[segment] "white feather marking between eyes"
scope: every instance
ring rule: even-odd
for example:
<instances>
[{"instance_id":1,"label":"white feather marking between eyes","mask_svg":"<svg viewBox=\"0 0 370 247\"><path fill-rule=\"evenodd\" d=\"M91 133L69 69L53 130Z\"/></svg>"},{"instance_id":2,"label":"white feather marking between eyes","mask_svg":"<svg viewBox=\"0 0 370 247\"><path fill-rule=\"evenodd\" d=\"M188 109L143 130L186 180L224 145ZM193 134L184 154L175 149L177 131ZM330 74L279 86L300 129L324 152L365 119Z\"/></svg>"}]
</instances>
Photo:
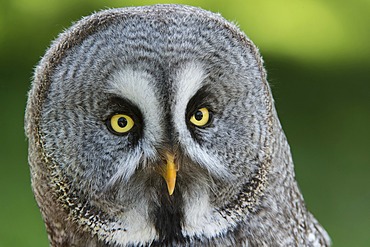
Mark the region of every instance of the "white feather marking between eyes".
<instances>
[{"instance_id":1,"label":"white feather marking between eyes","mask_svg":"<svg viewBox=\"0 0 370 247\"><path fill-rule=\"evenodd\" d=\"M163 116L158 98L158 92L153 78L147 73L143 71L135 70L129 67L116 72L108 82L108 87L107 92L128 100L137 106L140 110L143 116L144 125L143 136L140 142L143 146L139 146L132 151L126 157L122 157L115 165L117 166L117 171L106 185L106 189L108 189L118 181L127 182L134 173L143 157L151 158L157 154L150 144L162 142L163 131L161 127ZM142 150L145 150L144 155Z\"/></svg>"},{"instance_id":2,"label":"white feather marking between eyes","mask_svg":"<svg viewBox=\"0 0 370 247\"><path fill-rule=\"evenodd\" d=\"M224 164L222 164L216 156L203 148L196 142L192 139L186 124L187 119L185 119L186 114L185 112L189 101L198 91L202 87L207 76L201 64L198 62L193 61L186 64L178 71L176 80L178 85L176 95L174 109L174 123L179 133L179 136L185 147L188 154L198 163L214 175L220 178L230 177L231 175L227 170Z\"/></svg>"},{"instance_id":3,"label":"white feather marking between eyes","mask_svg":"<svg viewBox=\"0 0 370 247\"><path fill-rule=\"evenodd\" d=\"M181 119L178 119L182 121L175 121L178 123L185 124L184 119L186 107L189 101L197 92L201 87L204 80L207 76L201 64L197 62L189 62L178 71L176 80L178 86L176 90L176 94L174 110L174 116Z\"/></svg>"},{"instance_id":4,"label":"white feather marking between eyes","mask_svg":"<svg viewBox=\"0 0 370 247\"><path fill-rule=\"evenodd\" d=\"M109 87L108 92L128 100L135 104L140 110L143 116L145 122L144 139L148 138L150 143L159 142L162 138L161 120L163 119L163 111L159 110L161 109L160 102L158 101L159 95L155 86L155 81L148 73L130 68L125 68L115 73L109 81Z\"/></svg>"}]
</instances>

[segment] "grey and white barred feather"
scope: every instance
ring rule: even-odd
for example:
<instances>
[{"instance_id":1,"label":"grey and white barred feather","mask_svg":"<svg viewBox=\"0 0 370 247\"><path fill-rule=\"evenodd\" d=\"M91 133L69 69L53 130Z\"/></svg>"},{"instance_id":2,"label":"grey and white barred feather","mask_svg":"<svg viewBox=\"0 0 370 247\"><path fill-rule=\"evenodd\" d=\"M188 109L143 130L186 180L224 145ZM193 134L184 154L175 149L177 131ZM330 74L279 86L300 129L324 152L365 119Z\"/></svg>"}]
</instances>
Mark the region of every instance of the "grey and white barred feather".
<instances>
[{"instance_id":1,"label":"grey and white barred feather","mask_svg":"<svg viewBox=\"0 0 370 247\"><path fill-rule=\"evenodd\" d=\"M26 110L25 128L29 141L29 159L33 190L45 222L51 246L55 247L70 246L108 247L129 246L330 246L330 239L326 232L306 208L301 194L296 183L290 149L278 119L261 57L255 45L234 25L216 14L193 7L177 5L155 5L151 6L105 10L84 18L60 35L53 43L37 67ZM123 134L115 133L110 125L115 114L126 114L133 122L133 128ZM172 194L162 172L165 163L170 164L169 155L176 165L176 183ZM192 124L191 119L200 109L206 109L210 116L206 124L200 126Z\"/></svg>"}]
</instances>

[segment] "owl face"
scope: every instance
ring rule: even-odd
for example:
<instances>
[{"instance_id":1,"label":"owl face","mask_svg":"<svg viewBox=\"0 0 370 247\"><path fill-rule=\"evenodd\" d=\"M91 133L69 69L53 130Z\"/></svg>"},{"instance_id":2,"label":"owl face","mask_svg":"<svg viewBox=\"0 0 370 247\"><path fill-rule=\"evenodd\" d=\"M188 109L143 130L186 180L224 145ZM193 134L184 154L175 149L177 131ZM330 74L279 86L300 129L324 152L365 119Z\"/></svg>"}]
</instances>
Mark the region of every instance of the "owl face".
<instances>
[{"instance_id":1,"label":"owl face","mask_svg":"<svg viewBox=\"0 0 370 247\"><path fill-rule=\"evenodd\" d=\"M86 26L87 31L77 36L72 29L61 39L71 44L60 53L59 60L50 66L49 83L41 109L39 133L52 175L53 187L59 202L85 231L98 235L102 239L119 243L141 243L155 239L182 237L216 236L239 223L243 218L230 220L225 217L225 209L236 207L234 202L268 156L268 120L271 116L271 100L258 52L251 42L233 26L217 15L191 8L185 12L182 8L169 11L165 8L157 7L144 12L131 9L127 11L118 10L92 29L87 26L88 18L82 21L79 28Z\"/></svg>"}]
</instances>

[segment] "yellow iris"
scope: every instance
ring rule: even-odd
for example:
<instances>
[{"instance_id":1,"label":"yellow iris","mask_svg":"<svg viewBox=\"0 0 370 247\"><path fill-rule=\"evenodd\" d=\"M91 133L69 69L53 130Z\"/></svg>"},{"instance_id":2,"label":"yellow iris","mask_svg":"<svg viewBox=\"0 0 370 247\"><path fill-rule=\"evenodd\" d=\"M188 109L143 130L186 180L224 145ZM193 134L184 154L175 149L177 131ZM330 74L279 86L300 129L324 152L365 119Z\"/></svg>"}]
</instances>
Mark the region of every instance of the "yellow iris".
<instances>
[{"instance_id":1,"label":"yellow iris","mask_svg":"<svg viewBox=\"0 0 370 247\"><path fill-rule=\"evenodd\" d=\"M190 122L196 126L200 127L204 126L209 122L210 118L210 114L207 108L204 107L199 109L191 116L190 121Z\"/></svg>"},{"instance_id":2,"label":"yellow iris","mask_svg":"<svg viewBox=\"0 0 370 247\"><path fill-rule=\"evenodd\" d=\"M115 132L119 134L125 133L131 130L134 125L134 121L133 120L130 116L123 114L116 114L112 116L110 120L111 129Z\"/></svg>"}]
</instances>

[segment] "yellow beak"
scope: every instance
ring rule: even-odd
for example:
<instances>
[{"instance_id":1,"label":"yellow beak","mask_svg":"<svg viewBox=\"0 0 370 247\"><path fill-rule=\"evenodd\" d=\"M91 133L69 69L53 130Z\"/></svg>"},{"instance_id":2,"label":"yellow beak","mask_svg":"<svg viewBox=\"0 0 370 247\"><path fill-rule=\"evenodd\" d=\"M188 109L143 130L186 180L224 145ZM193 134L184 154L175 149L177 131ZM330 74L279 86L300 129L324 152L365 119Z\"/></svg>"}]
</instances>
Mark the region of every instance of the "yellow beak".
<instances>
[{"instance_id":1,"label":"yellow beak","mask_svg":"<svg viewBox=\"0 0 370 247\"><path fill-rule=\"evenodd\" d=\"M176 174L178 170L178 168L174 162L174 156L171 154L167 153L166 156L166 166L164 167L162 175L166 182L169 194L170 195L172 195L174 191L175 187L176 179Z\"/></svg>"}]
</instances>

